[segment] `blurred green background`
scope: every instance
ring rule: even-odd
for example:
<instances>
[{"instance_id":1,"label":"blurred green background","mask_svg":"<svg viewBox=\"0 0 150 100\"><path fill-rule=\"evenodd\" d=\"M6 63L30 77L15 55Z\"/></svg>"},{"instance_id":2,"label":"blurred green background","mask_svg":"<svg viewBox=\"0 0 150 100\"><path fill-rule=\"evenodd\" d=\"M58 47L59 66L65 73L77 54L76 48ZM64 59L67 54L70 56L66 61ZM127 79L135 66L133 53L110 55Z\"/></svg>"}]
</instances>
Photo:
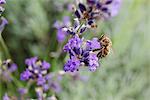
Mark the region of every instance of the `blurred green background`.
<instances>
[{"instance_id":1,"label":"blurred green background","mask_svg":"<svg viewBox=\"0 0 150 100\"><path fill-rule=\"evenodd\" d=\"M150 94L150 37L150 0L122 0L122 5L118 16L117 16L112 19L102 23L100 23L98 28L95 33L95 31L90 31L90 33L86 34L86 38L90 38L96 36L100 36L102 31L108 34L111 38L113 43L113 47L110 56L101 60L101 67L95 72L90 72L85 69L80 71L81 75L89 77L87 82L82 82L81 81L73 82L69 80L63 81L63 91L58 94L59 100L149 100ZM58 44L56 37L56 31L53 27L54 20L61 20L63 16L69 15L72 16L70 12L66 8L69 0L7 0L6 8L4 16L8 19L9 23L2 35L6 43L14 61L19 65L19 70L21 73L24 68L24 60L26 57L37 56L48 61L53 65L52 70L57 70L62 69L65 60L61 60L65 57L53 57L49 56L50 51L51 52L57 51L60 46L61 48L63 44ZM1 52L0 55L4 55Z\"/></svg>"}]
</instances>

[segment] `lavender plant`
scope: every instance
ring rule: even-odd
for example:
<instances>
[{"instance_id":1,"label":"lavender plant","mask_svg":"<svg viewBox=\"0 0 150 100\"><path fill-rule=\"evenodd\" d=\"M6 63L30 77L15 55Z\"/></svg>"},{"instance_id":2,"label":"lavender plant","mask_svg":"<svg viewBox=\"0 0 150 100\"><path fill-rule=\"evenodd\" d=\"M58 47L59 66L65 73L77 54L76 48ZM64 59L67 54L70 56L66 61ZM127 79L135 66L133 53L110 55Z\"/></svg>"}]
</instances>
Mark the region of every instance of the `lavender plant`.
<instances>
[{"instance_id":1,"label":"lavender plant","mask_svg":"<svg viewBox=\"0 0 150 100\"><path fill-rule=\"evenodd\" d=\"M103 39L103 36L101 39L95 38L94 38L91 40L87 40L82 37L82 33L83 33L88 29L97 27L96 22L96 20L102 20L109 19L117 14L119 6L120 6L120 0L87 0L87 4L85 5L84 3L80 2L77 3L77 7L75 9L74 7L75 23L73 27L67 27L62 29L68 33L68 34L72 35L72 38L69 39L67 44L64 47L64 51L69 53L69 56L70 58L64 66L64 70L67 71L72 71L70 72L78 71L80 66L88 66L90 71L95 71L99 65L99 57L106 57L104 56L108 54L111 44L111 41L107 38ZM94 52L96 51L100 50L99 51L101 52Z\"/></svg>"},{"instance_id":2,"label":"lavender plant","mask_svg":"<svg viewBox=\"0 0 150 100\"><path fill-rule=\"evenodd\" d=\"M2 18L2 14L4 11L5 10L3 6L6 2L5 0L0 0L0 43L1 47L0 50L4 51L5 52L3 56L5 56L9 57L8 60L10 57L6 44L5 46L5 43L2 37L2 32L4 28L8 23L8 22L3 16Z\"/></svg>"},{"instance_id":3,"label":"lavender plant","mask_svg":"<svg viewBox=\"0 0 150 100\"><path fill-rule=\"evenodd\" d=\"M64 75L65 74L70 75L65 72L71 72L71 73L75 72L79 70L81 66L86 66L91 72L96 71L96 69L100 66L99 61L109 53L111 45L111 40L105 35L104 35L100 38L95 37L90 40L85 38L83 34L87 32L87 30L92 29L98 28L97 27L96 21L98 20L103 21L108 20L112 17L116 15L117 15L120 5L121 1L119 0L86 0L86 3L77 0L76 3L77 4L72 7L74 17L73 19L73 24L71 24L72 21L71 21L69 16L65 16L64 15L62 23L61 21L56 21L53 26L53 27L57 29L57 33L56 37L58 42L63 44L67 38L69 38L67 43L63 46L63 51L67 53L66 59L69 55L69 58L65 64L64 65L63 69L64 71L53 72L51 69L53 66L48 62L46 60L42 60L37 57L32 57L25 60L25 66L26 66L25 70L20 73L16 73L21 75L20 76L20 80L22 81L18 81L13 73L19 69L16 64L12 61L6 45L2 37L0 35L0 41L2 49L5 55L4 56L0 62L0 75L2 75L2 79L1 80L13 82L17 85L17 89L15 90L19 92L19 98L22 100L25 98L29 99L31 97L27 96L27 95L31 87L33 87L36 93L38 100L44 100L48 98L52 98L56 99L55 96L49 97L46 95L50 93L55 94L61 92L62 88L60 84L62 79ZM3 97L3 100L7 100L16 99L18 95L14 96L8 96L10 95L7 90ZM2 32L6 24L8 24L7 20L3 17L1 17L0 33L1 32ZM4 0L0 0L0 10L1 14L4 10L5 9L1 6L7 2ZM71 75L76 79L81 79L79 75L75 74L76 75ZM70 9L70 5L68 7L69 11ZM5 57L8 60L4 60Z\"/></svg>"}]
</instances>

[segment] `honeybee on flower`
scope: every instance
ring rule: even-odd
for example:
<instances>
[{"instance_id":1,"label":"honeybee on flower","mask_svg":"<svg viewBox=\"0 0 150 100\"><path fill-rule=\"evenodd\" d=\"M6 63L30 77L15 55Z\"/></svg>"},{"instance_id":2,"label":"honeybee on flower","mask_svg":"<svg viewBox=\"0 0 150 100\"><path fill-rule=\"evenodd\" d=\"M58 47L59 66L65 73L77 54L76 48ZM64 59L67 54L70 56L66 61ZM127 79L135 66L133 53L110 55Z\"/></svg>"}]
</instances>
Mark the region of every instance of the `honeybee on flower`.
<instances>
[{"instance_id":1,"label":"honeybee on flower","mask_svg":"<svg viewBox=\"0 0 150 100\"><path fill-rule=\"evenodd\" d=\"M108 36L104 35L103 35L98 39L100 40L98 40L101 46L101 48L93 50L93 52L98 52L97 55L98 58L102 58L107 56L109 53L112 46L112 42L109 38Z\"/></svg>"}]
</instances>

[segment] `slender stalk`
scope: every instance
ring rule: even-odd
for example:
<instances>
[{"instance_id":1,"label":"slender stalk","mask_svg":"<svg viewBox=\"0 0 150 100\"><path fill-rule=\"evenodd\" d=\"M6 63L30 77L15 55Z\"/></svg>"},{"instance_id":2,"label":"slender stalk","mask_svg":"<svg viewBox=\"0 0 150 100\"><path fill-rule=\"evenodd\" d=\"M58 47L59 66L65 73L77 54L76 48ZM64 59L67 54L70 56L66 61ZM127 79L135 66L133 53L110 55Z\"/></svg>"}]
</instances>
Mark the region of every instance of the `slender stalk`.
<instances>
[{"instance_id":1,"label":"slender stalk","mask_svg":"<svg viewBox=\"0 0 150 100\"><path fill-rule=\"evenodd\" d=\"M79 32L85 22L83 21L77 30L77 33L76 34L80 35ZM58 55L59 57L61 53L62 43L61 46L60 45L55 53L60 53ZM50 49L50 45L46 50L46 54L48 53ZM48 58L48 56L46 55L45 56L46 61ZM49 55L51 53L47 54Z\"/></svg>"},{"instance_id":2,"label":"slender stalk","mask_svg":"<svg viewBox=\"0 0 150 100\"><path fill-rule=\"evenodd\" d=\"M12 82L14 82L14 84L15 84L17 88L22 87L23 87L22 83L14 76L11 74L10 75L11 79L12 77Z\"/></svg>"},{"instance_id":3,"label":"slender stalk","mask_svg":"<svg viewBox=\"0 0 150 100\"><path fill-rule=\"evenodd\" d=\"M2 48L2 50L7 59L11 58L10 54L9 53L8 49L1 35L0 36L0 48ZM0 32L0 34L1 34L1 33Z\"/></svg>"},{"instance_id":4,"label":"slender stalk","mask_svg":"<svg viewBox=\"0 0 150 100\"><path fill-rule=\"evenodd\" d=\"M85 22L82 22L77 31L78 36L79 35L79 31L84 23Z\"/></svg>"}]
</instances>

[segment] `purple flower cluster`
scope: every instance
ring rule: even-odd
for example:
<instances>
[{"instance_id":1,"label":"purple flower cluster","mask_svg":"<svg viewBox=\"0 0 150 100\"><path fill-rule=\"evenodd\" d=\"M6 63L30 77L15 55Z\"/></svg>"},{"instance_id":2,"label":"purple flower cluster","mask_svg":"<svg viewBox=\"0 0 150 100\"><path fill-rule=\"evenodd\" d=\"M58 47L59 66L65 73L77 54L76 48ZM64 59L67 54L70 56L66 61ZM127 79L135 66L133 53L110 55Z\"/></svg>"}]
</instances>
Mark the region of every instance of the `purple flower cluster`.
<instances>
[{"instance_id":1,"label":"purple flower cluster","mask_svg":"<svg viewBox=\"0 0 150 100\"><path fill-rule=\"evenodd\" d=\"M3 97L2 96L1 100L18 100L16 96L9 96L6 92Z\"/></svg>"},{"instance_id":2,"label":"purple flower cluster","mask_svg":"<svg viewBox=\"0 0 150 100\"><path fill-rule=\"evenodd\" d=\"M55 77L56 77L58 76L53 73L48 73L49 67L50 69L50 64L48 62L39 60L37 57L31 57L33 58L26 59L25 63L27 67L25 71L22 74L21 72L21 76L20 78L25 81L30 79L36 81L37 85L38 86L42 87L43 90L46 91L50 89L55 90L53 91L58 92L62 89L61 88L57 79L55 81ZM18 90L21 91L22 91L22 89Z\"/></svg>"},{"instance_id":3,"label":"purple flower cluster","mask_svg":"<svg viewBox=\"0 0 150 100\"><path fill-rule=\"evenodd\" d=\"M97 53L93 52L94 49L99 49L101 47L99 42L97 38L93 38L92 40L83 41L85 40L80 38L79 37L78 35L74 35L68 42L64 47L64 51L69 53L70 58L66 63L64 66L64 71L72 71L70 72L78 71L80 67L81 66L83 65L88 66L89 70L91 71L95 71L99 65L98 60L99 60L97 56Z\"/></svg>"},{"instance_id":4,"label":"purple flower cluster","mask_svg":"<svg viewBox=\"0 0 150 100\"><path fill-rule=\"evenodd\" d=\"M99 13L101 13L102 17L107 18L109 18L117 15L121 4L121 0L87 0L87 4L88 3L90 7L95 7L98 11L99 9Z\"/></svg>"},{"instance_id":5,"label":"purple flower cluster","mask_svg":"<svg viewBox=\"0 0 150 100\"><path fill-rule=\"evenodd\" d=\"M13 63L11 59L6 59L8 60L4 60L2 63L0 60L0 75L2 76L3 80L10 81L12 80L11 75L11 74L17 70L17 65L14 63Z\"/></svg>"},{"instance_id":6,"label":"purple flower cluster","mask_svg":"<svg viewBox=\"0 0 150 100\"><path fill-rule=\"evenodd\" d=\"M39 80L47 74L50 67L50 64L48 62L39 60L37 57L33 57L28 59L27 60L26 58L25 63L27 67L26 70L22 73L21 74L21 78L20 76L21 80L25 80L23 81L31 79L35 80Z\"/></svg>"},{"instance_id":7,"label":"purple flower cluster","mask_svg":"<svg viewBox=\"0 0 150 100\"><path fill-rule=\"evenodd\" d=\"M79 5L75 8L74 9L74 14L76 18L74 18L74 23L73 27L69 26L65 26L63 29L62 31L62 29L58 31L61 34L57 34L57 37L63 37L64 40L65 35L64 37L63 32L65 32L71 35L79 34L82 35L80 34L84 32L89 28L95 28L97 27L96 22L96 20L100 19L104 20L105 19L109 19L114 16L116 16L119 10L121 4L121 0L86 0L87 2L87 4L86 5L78 1L77 4Z\"/></svg>"},{"instance_id":8,"label":"purple flower cluster","mask_svg":"<svg viewBox=\"0 0 150 100\"><path fill-rule=\"evenodd\" d=\"M87 5L82 4L84 3L79 3L77 8L74 13L76 17L80 19L80 20L84 20L86 23L84 24L88 27L92 27L90 28L97 27L96 23L95 22L96 19L108 19L112 17L117 15L119 8L120 8L121 0L87 0Z\"/></svg>"}]
</instances>

